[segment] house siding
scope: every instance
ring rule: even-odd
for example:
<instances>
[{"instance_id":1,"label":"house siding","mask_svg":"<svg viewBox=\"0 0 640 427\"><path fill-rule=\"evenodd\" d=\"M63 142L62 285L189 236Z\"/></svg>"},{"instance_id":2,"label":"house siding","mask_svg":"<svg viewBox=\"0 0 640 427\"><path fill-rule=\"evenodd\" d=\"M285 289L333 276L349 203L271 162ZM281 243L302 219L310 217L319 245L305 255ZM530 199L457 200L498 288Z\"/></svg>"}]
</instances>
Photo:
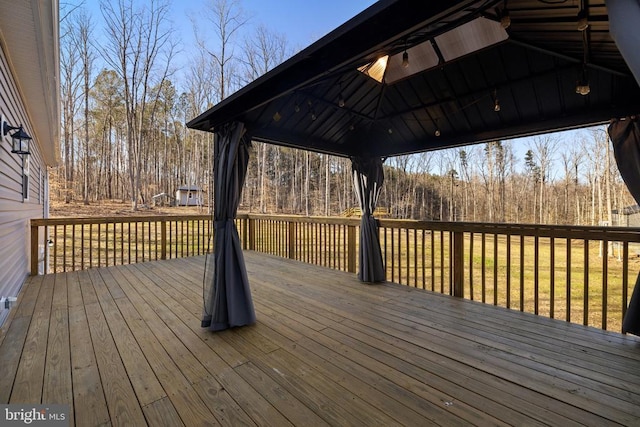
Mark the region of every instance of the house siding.
<instances>
[{"instance_id":1,"label":"house siding","mask_svg":"<svg viewBox=\"0 0 640 427\"><path fill-rule=\"evenodd\" d=\"M39 143L35 138L35 133L21 98L4 49L0 47L0 113L9 124L16 126L22 124L26 132L34 138L30 146L31 154L28 158L29 166L29 198L23 201L22 159L18 155L11 153L11 143L9 135L2 137L0 141L0 243L0 297L16 297L29 273L30 260L29 239L29 223L31 218L40 218L44 216L44 207L47 182L47 170L40 152ZM0 326L4 321L10 312L0 306Z\"/></svg>"}]
</instances>

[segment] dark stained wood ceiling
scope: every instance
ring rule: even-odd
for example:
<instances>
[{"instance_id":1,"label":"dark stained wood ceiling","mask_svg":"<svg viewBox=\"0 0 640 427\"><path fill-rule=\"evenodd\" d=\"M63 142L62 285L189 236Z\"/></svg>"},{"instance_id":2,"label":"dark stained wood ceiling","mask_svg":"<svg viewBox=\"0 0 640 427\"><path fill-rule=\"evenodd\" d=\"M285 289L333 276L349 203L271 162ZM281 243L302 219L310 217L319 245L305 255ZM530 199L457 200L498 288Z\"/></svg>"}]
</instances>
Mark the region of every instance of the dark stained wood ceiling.
<instances>
[{"instance_id":1,"label":"dark stained wood ceiling","mask_svg":"<svg viewBox=\"0 0 640 427\"><path fill-rule=\"evenodd\" d=\"M244 122L253 140L345 156L365 155L388 156L576 128L607 122L611 118L640 113L640 89L610 36L605 0L524 0L494 1L433 0L426 2L403 0L382 0L306 49L188 123L190 128L214 132L219 125L235 120ZM379 82L358 70L389 54L384 81ZM585 31L578 31L578 14L583 8L589 24ZM590 90L586 96L576 93L577 81L587 80ZM506 5L511 22L505 31L500 23ZM497 38L486 47L481 40L491 33ZM407 50L409 63L403 68L402 57Z\"/></svg>"}]
</instances>

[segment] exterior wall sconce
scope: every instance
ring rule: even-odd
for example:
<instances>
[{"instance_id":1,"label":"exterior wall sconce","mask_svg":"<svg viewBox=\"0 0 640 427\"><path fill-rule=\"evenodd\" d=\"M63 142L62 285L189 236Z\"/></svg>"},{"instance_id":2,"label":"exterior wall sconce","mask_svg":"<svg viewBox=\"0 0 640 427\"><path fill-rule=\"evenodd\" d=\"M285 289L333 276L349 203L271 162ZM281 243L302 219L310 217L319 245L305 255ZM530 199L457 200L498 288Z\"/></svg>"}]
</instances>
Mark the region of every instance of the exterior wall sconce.
<instances>
[{"instance_id":1,"label":"exterior wall sconce","mask_svg":"<svg viewBox=\"0 0 640 427\"><path fill-rule=\"evenodd\" d=\"M24 130L22 125L16 127L9 125L6 121L2 120L2 137L6 136L9 132L14 131L12 134L10 134L12 142L12 147L11 152L22 156L30 154L29 148L30 142L32 139Z\"/></svg>"},{"instance_id":2,"label":"exterior wall sconce","mask_svg":"<svg viewBox=\"0 0 640 427\"><path fill-rule=\"evenodd\" d=\"M18 127L12 126L5 121L3 115L0 119L0 140L7 135L10 135L12 143L11 152L19 155L21 160L22 182L22 194L23 202L29 199L29 167L30 143L32 139L24 130L22 124Z\"/></svg>"}]
</instances>

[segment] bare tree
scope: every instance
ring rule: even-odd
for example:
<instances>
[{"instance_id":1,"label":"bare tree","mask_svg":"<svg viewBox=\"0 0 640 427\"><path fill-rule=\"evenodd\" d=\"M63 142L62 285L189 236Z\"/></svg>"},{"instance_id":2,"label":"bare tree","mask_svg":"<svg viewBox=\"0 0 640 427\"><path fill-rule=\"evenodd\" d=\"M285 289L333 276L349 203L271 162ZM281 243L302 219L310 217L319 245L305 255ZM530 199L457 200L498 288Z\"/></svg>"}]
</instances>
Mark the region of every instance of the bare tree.
<instances>
[{"instance_id":1,"label":"bare tree","mask_svg":"<svg viewBox=\"0 0 640 427\"><path fill-rule=\"evenodd\" d=\"M106 34L106 41L101 50L104 60L118 73L124 84L124 99L127 123L127 150L132 209L137 211L138 199L141 194L141 172L144 152L148 147L144 130L146 121L152 118L155 111L156 101L159 91L155 95L155 99L150 99L149 95L154 95L149 91L154 85L161 86L163 81L168 78L170 71L169 63L175 49L175 44L172 39L172 30L169 25L169 9L167 3L151 0L146 7L136 10L132 0L107 1L103 0L100 5L105 24Z\"/></svg>"},{"instance_id":2,"label":"bare tree","mask_svg":"<svg viewBox=\"0 0 640 427\"><path fill-rule=\"evenodd\" d=\"M287 55L287 43L285 35L269 30L265 25L259 25L254 32L245 38L244 43L243 55L240 59L245 69L245 79L243 84L247 84L281 63ZM278 157L280 148L271 146L267 144L257 144L257 173L259 184L259 208L262 213L266 212L269 199L274 199L277 207L277 195L272 197L273 182L269 182L269 176L273 177L277 175L273 169L274 165L272 159Z\"/></svg>"},{"instance_id":3,"label":"bare tree","mask_svg":"<svg viewBox=\"0 0 640 427\"><path fill-rule=\"evenodd\" d=\"M79 55L82 72L82 89L84 125L83 158L83 200L85 205L89 205L90 161L91 157L89 144L90 140L89 128L90 114L89 105L90 91L92 84L92 76L95 54L90 42L92 38L92 21L90 16L86 12L81 11L77 18L77 22L75 30L73 34L74 45Z\"/></svg>"},{"instance_id":4,"label":"bare tree","mask_svg":"<svg viewBox=\"0 0 640 427\"><path fill-rule=\"evenodd\" d=\"M196 40L201 49L206 53L211 61L212 69L217 82L216 88L219 97L218 102L224 99L232 90L232 71L238 58L235 54L235 40L241 28L248 22L248 18L242 8L239 0L208 0L206 4L206 11L204 18L215 34L214 38L208 37L200 32L197 24L197 20L193 20Z\"/></svg>"},{"instance_id":5,"label":"bare tree","mask_svg":"<svg viewBox=\"0 0 640 427\"><path fill-rule=\"evenodd\" d=\"M75 149L75 126L76 114L81 95L81 88L83 75L79 59L79 54L75 41L75 36L77 32L78 22L76 17L79 6L69 4L65 4L61 12L60 61L61 74L62 130L62 141L61 154L63 161L64 189L64 197L66 204L71 201L74 193Z\"/></svg>"},{"instance_id":6,"label":"bare tree","mask_svg":"<svg viewBox=\"0 0 640 427\"><path fill-rule=\"evenodd\" d=\"M245 79L243 84L247 84L264 74L284 61L289 54L288 42L285 35L269 29L264 25L259 25L253 32L244 39L243 54L239 59L245 67Z\"/></svg>"},{"instance_id":7,"label":"bare tree","mask_svg":"<svg viewBox=\"0 0 640 427\"><path fill-rule=\"evenodd\" d=\"M545 207L550 206L546 204L546 190L547 184L551 181L552 167L555 160L554 156L559 141L551 135L535 136L532 141L532 145L531 149L535 159L539 168L540 183L539 194L539 220L542 224L549 220L549 211L547 210L545 219Z\"/></svg>"}]
</instances>

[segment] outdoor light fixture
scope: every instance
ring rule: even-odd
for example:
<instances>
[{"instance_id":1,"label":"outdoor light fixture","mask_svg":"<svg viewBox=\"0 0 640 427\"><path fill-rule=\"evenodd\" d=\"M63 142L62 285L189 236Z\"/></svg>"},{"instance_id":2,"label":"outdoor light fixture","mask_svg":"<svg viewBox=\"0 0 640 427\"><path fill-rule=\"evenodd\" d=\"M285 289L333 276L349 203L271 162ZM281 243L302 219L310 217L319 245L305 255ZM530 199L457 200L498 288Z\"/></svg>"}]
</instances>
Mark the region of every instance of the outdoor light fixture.
<instances>
[{"instance_id":1,"label":"outdoor light fixture","mask_svg":"<svg viewBox=\"0 0 640 427\"><path fill-rule=\"evenodd\" d=\"M299 104L296 103L294 107L294 111L297 113L300 112L300 108Z\"/></svg>"},{"instance_id":2,"label":"outdoor light fixture","mask_svg":"<svg viewBox=\"0 0 640 427\"><path fill-rule=\"evenodd\" d=\"M402 65L405 69L406 68L409 66L409 59L408 52L405 50L402 56Z\"/></svg>"},{"instance_id":3,"label":"outdoor light fixture","mask_svg":"<svg viewBox=\"0 0 640 427\"><path fill-rule=\"evenodd\" d=\"M338 106L341 108L345 107L345 100L341 92L339 95L338 104Z\"/></svg>"},{"instance_id":4,"label":"outdoor light fixture","mask_svg":"<svg viewBox=\"0 0 640 427\"><path fill-rule=\"evenodd\" d=\"M439 129L437 127L434 133L435 136L438 137L442 134L441 133Z\"/></svg>"},{"instance_id":5,"label":"outdoor light fixture","mask_svg":"<svg viewBox=\"0 0 640 427\"><path fill-rule=\"evenodd\" d=\"M280 121L281 117L280 113L277 110L273 116L273 120L276 122Z\"/></svg>"},{"instance_id":6,"label":"outdoor light fixture","mask_svg":"<svg viewBox=\"0 0 640 427\"><path fill-rule=\"evenodd\" d=\"M588 95L590 92L590 87L587 74L586 67L587 66L583 66L581 73L578 80L576 84L576 90L575 88L576 93L581 95L584 96Z\"/></svg>"},{"instance_id":7,"label":"outdoor light fixture","mask_svg":"<svg viewBox=\"0 0 640 427\"><path fill-rule=\"evenodd\" d=\"M583 9L578 13L577 20L577 30L580 31L584 31L588 28L589 24L587 15L586 11Z\"/></svg>"},{"instance_id":8,"label":"outdoor light fixture","mask_svg":"<svg viewBox=\"0 0 640 427\"><path fill-rule=\"evenodd\" d=\"M23 155L30 155L29 146L30 142L32 139L24 130L22 125L15 127L10 125L2 119L2 136L6 136L9 132L14 131L11 135L12 144L12 148L11 152L16 154Z\"/></svg>"},{"instance_id":9,"label":"outdoor light fixture","mask_svg":"<svg viewBox=\"0 0 640 427\"><path fill-rule=\"evenodd\" d=\"M588 82L586 81L578 81L576 85L576 93L585 96L589 94L590 92L590 87Z\"/></svg>"},{"instance_id":10,"label":"outdoor light fixture","mask_svg":"<svg viewBox=\"0 0 640 427\"><path fill-rule=\"evenodd\" d=\"M309 109L310 117L312 121L315 121L317 118L317 116L313 107L313 105L311 101L307 101L307 102Z\"/></svg>"},{"instance_id":11,"label":"outdoor light fixture","mask_svg":"<svg viewBox=\"0 0 640 427\"><path fill-rule=\"evenodd\" d=\"M494 100L494 110L495 112L499 112L501 109L501 108L498 97L497 96L497 90L494 90L493 96Z\"/></svg>"},{"instance_id":12,"label":"outdoor light fixture","mask_svg":"<svg viewBox=\"0 0 640 427\"><path fill-rule=\"evenodd\" d=\"M588 44L587 33L583 31L582 35L583 41L583 58L582 65L579 76L577 81L575 90L577 94L584 96L588 95L590 92L590 88L587 71L588 53Z\"/></svg>"}]
</instances>

